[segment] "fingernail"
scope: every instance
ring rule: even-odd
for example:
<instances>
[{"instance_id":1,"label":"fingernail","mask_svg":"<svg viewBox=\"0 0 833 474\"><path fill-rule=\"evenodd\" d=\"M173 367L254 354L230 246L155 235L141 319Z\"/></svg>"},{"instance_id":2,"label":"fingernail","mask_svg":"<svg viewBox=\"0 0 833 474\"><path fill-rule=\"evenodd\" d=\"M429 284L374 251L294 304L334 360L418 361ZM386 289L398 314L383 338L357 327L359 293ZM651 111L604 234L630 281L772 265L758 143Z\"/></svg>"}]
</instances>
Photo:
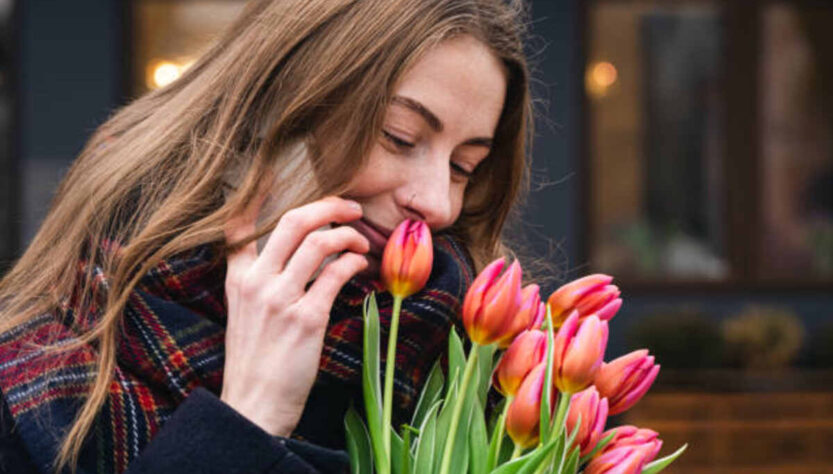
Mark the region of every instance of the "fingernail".
<instances>
[{"instance_id":1,"label":"fingernail","mask_svg":"<svg viewBox=\"0 0 833 474\"><path fill-rule=\"evenodd\" d=\"M362 210L361 206L358 202L350 200L346 200L350 207L351 207L356 210Z\"/></svg>"}]
</instances>

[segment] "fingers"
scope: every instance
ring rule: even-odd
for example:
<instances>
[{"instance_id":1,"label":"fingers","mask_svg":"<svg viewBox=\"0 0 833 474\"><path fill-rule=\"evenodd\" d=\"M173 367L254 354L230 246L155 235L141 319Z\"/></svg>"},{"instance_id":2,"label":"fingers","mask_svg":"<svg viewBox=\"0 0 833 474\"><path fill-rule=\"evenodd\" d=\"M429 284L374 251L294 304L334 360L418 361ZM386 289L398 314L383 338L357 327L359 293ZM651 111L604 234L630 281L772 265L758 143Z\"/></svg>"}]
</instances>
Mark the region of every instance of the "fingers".
<instances>
[{"instance_id":1,"label":"fingers","mask_svg":"<svg viewBox=\"0 0 833 474\"><path fill-rule=\"evenodd\" d=\"M282 216L263 249L260 257L255 264L257 272L263 274L273 274L283 271L290 257L294 253L306 236L314 230L331 223L345 223L359 219L362 214L360 204L336 197L329 197L288 211Z\"/></svg>"},{"instance_id":2,"label":"fingers","mask_svg":"<svg viewBox=\"0 0 833 474\"><path fill-rule=\"evenodd\" d=\"M302 285L311 279L314 273L328 256L347 250L360 254L369 252L369 244L368 239L351 227L341 226L334 229L312 232L306 236L296 252L292 256L286 265L283 272L290 280Z\"/></svg>"},{"instance_id":3,"label":"fingers","mask_svg":"<svg viewBox=\"0 0 833 474\"><path fill-rule=\"evenodd\" d=\"M328 314L341 288L346 284L348 280L367 267L368 263L364 256L348 252L326 265L300 302L304 306L308 306L323 313Z\"/></svg>"}]
</instances>

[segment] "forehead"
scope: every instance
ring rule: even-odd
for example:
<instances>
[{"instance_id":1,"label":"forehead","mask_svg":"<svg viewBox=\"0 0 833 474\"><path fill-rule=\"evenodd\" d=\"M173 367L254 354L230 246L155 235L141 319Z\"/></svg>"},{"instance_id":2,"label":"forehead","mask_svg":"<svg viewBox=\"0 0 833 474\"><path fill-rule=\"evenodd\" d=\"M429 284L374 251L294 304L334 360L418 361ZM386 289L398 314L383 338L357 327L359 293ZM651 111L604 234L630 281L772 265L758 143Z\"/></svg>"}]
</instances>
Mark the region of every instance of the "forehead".
<instances>
[{"instance_id":1,"label":"forehead","mask_svg":"<svg viewBox=\"0 0 833 474\"><path fill-rule=\"evenodd\" d=\"M459 36L442 42L430 49L409 68L394 89L394 95L408 98L418 102L437 116L452 133L474 134L480 136L492 136L504 103L507 80L504 66L488 47L471 36Z\"/></svg>"}]
</instances>

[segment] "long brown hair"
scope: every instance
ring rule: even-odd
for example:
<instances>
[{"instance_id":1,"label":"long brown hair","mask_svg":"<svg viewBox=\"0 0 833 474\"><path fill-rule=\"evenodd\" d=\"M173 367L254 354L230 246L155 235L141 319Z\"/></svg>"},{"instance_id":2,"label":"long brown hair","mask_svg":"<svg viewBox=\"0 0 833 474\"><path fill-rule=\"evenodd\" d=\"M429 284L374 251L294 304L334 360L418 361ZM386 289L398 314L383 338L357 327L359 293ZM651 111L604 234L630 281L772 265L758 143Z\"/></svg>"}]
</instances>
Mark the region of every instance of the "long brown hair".
<instances>
[{"instance_id":1,"label":"long brown hair","mask_svg":"<svg viewBox=\"0 0 833 474\"><path fill-rule=\"evenodd\" d=\"M76 466L81 446L107 396L114 368L118 330L126 300L142 275L163 259L208 242L225 246L223 227L230 217L239 214L264 189L282 189L271 171L280 166L281 149L301 137L309 140L316 182L268 218L245 243L268 233L285 209L327 195L343 193L377 138L393 87L406 69L430 47L454 35L471 35L486 44L505 65L509 79L504 108L496 130L493 150L467 189L463 210L452 230L467 245L478 267L505 251L500 236L505 220L524 189L527 173L526 159L531 115L527 68L523 52L525 16L522 0L254 0L215 45L175 83L142 96L117 112L93 134L59 187L47 217L25 253L0 283L0 333L43 313L58 313L61 302L73 294L90 295L94 268L79 276L74 270L81 258L102 267L109 283L102 317L80 335L77 344L94 343L100 352L94 384L56 458L55 467ZM223 179L233 169L245 170L236 189L224 200ZM105 239L114 239L123 246L115 259L98 251Z\"/></svg>"}]
</instances>

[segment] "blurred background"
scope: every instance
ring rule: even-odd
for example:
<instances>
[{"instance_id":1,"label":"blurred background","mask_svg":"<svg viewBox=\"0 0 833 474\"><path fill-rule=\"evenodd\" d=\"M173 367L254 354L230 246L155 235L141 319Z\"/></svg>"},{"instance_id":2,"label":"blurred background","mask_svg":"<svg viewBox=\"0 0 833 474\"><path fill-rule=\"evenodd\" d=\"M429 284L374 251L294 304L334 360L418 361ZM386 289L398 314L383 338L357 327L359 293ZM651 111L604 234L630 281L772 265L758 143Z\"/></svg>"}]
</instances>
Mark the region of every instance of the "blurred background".
<instances>
[{"instance_id":1,"label":"blurred background","mask_svg":"<svg viewBox=\"0 0 833 474\"><path fill-rule=\"evenodd\" d=\"M652 349L663 368L654 388L639 405L615 421L656 429L665 441L665 455L687 440L691 449L668 471L680 473L833 473L833 327L833 1L658 0L533 0L530 54L535 69L538 118L534 154L534 191L523 216L522 236L536 255L547 257L559 270L561 281L594 272L612 273L623 290L624 307L612 322L608 360L642 346ZM92 131L116 108L145 92L174 81L243 8L243 0L72 0L0 0L0 271L8 267L27 245L44 215L55 186Z\"/></svg>"}]
</instances>

